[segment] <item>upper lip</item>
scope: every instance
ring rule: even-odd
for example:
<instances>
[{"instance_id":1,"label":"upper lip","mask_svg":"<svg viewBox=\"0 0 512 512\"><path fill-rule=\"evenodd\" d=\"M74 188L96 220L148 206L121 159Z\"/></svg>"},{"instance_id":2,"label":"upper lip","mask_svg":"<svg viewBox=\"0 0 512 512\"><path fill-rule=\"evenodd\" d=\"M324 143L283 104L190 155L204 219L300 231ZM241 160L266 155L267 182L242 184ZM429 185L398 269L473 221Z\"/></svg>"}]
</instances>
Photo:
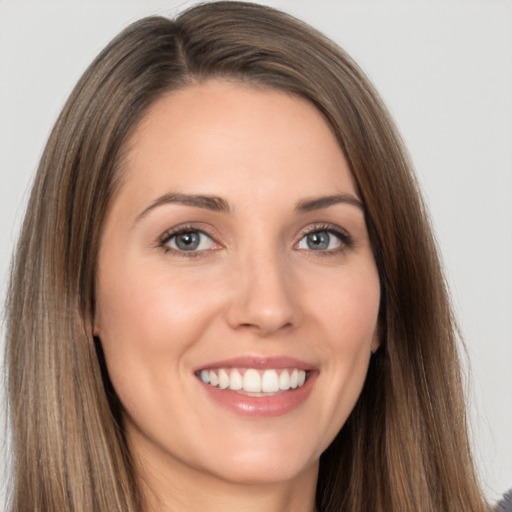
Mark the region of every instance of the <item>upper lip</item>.
<instances>
[{"instance_id":1,"label":"upper lip","mask_svg":"<svg viewBox=\"0 0 512 512\"><path fill-rule=\"evenodd\" d=\"M284 356L264 356L246 355L223 360L215 361L201 366L196 369L197 372L204 369L225 368L243 368L266 369L275 369L296 368L302 370L313 370L315 366L310 363L292 357Z\"/></svg>"}]
</instances>

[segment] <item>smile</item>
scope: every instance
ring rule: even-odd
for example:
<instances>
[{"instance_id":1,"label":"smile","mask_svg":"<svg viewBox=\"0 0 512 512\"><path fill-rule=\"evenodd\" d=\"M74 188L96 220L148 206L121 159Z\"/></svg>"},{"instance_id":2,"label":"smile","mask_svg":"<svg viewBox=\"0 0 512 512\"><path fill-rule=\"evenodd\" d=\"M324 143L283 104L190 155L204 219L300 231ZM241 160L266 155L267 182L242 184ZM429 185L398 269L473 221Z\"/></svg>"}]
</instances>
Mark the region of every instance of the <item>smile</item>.
<instances>
[{"instance_id":1,"label":"smile","mask_svg":"<svg viewBox=\"0 0 512 512\"><path fill-rule=\"evenodd\" d=\"M306 402L314 387L320 372L317 364L286 356L269 356L247 355L209 363L195 369L194 374L201 387L206 394L204 396L238 416L263 419L277 417L291 413L299 408Z\"/></svg>"},{"instance_id":2,"label":"smile","mask_svg":"<svg viewBox=\"0 0 512 512\"><path fill-rule=\"evenodd\" d=\"M218 368L214 369L202 369L197 375L204 383L222 390L231 390L251 396L266 396L302 387L307 380L308 372L299 368L269 369L241 368L237 369L233 368Z\"/></svg>"}]
</instances>

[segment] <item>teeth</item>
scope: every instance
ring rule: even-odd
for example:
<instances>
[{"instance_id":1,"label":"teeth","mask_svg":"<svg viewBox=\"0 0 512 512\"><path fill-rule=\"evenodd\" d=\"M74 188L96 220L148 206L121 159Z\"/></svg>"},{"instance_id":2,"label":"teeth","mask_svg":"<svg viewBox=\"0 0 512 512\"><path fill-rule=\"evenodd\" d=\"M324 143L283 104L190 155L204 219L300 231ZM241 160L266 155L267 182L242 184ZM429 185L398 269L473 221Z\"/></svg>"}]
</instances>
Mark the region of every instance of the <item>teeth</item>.
<instances>
[{"instance_id":1,"label":"teeth","mask_svg":"<svg viewBox=\"0 0 512 512\"><path fill-rule=\"evenodd\" d=\"M238 371L237 370L233 370L230 375L230 381L229 388L232 390L238 390L242 389L243 385L243 382L242 377Z\"/></svg>"},{"instance_id":2,"label":"teeth","mask_svg":"<svg viewBox=\"0 0 512 512\"><path fill-rule=\"evenodd\" d=\"M261 391L266 392L277 392L279 389L279 379L276 370L268 370L263 373L261 380Z\"/></svg>"},{"instance_id":3,"label":"teeth","mask_svg":"<svg viewBox=\"0 0 512 512\"><path fill-rule=\"evenodd\" d=\"M288 390L290 387L290 378L289 374L287 370L284 370L281 374L279 378L279 388L282 390Z\"/></svg>"},{"instance_id":4,"label":"teeth","mask_svg":"<svg viewBox=\"0 0 512 512\"><path fill-rule=\"evenodd\" d=\"M254 369L249 369L244 373L243 380L243 387L244 391L250 392L254 392L258 393L261 392L261 379L259 373Z\"/></svg>"},{"instance_id":5,"label":"teeth","mask_svg":"<svg viewBox=\"0 0 512 512\"><path fill-rule=\"evenodd\" d=\"M271 369L263 370L249 369L243 370L219 368L214 370L202 370L199 375L200 379L205 383L223 389L227 389L252 393L276 393L279 391L286 391L290 389L295 389L304 385L307 376L306 371L297 369Z\"/></svg>"},{"instance_id":6,"label":"teeth","mask_svg":"<svg viewBox=\"0 0 512 512\"><path fill-rule=\"evenodd\" d=\"M218 377L219 385L220 389L225 389L228 387L230 383L230 379L228 374L227 374L226 370L222 369L220 370L219 371Z\"/></svg>"},{"instance_id":7,"label":"teeth","mask_svg":"<svg viewBox=\"0 0 512 512\"><path fill-rule=\"evenodd\" d=\"M298 382L298 370L296 369L294 369L291 374L290 377L290 387L294 389L297 388Z\"/></svg>"},{"instance_id":8,"label":"teeth","mask_svg":"<svg viewBox=\"0 0 512 512\"><path fill-rule=\"evenodd\" d=\"M210 371L209 374L209 383L213 386L217 386L218 384L218 378L217 374L213 371Z\"/></svg>"}]
</instances>

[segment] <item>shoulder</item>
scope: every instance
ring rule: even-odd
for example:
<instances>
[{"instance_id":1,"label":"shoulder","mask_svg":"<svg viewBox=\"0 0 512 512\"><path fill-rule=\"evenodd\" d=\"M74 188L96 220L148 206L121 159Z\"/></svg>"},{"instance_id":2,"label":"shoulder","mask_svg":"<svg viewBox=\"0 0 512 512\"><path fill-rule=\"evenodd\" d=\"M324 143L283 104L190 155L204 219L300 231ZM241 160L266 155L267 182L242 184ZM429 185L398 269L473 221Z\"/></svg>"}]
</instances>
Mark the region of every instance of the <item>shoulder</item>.
<instances>
[{"instance_id":1,"label":"shoulder","mask_svg":"<svg viewBox=\"0 0 512 512\"><path fill-rule=\"evenodd\" d=\"M501 501L498 503L494 509L494 512L512 512L512 489L510 489L503 497Z\"/></svg>"}]
</instances>

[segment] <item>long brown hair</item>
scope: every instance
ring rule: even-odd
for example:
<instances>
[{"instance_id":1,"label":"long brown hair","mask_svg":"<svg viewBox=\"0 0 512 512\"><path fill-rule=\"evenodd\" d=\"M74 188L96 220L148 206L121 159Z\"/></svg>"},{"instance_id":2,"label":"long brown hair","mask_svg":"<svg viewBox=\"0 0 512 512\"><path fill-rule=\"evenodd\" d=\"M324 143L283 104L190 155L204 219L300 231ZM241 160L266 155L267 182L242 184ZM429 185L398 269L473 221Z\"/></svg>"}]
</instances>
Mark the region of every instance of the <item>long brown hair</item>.
<instances>
[{"instance_id":1,"label":"long brown hair","mask_svg":"<svg viewBox=\"0 0 512 512\"><path fill-rule=\"evenodd\" d=\"M487 509L475 477L468 441L454 321L427 214L400 139L389 116L367 78L340 48L310 27L281 12L260 5L232 2L214 2L189 9L173 20L154 16L134 23L113 40L92 63L74 89L52 131L38 169L13 264L7 307L7 352L9 408L14 452L14 476L10 511L140 512L143 508L134 468L123 434L121 408L104 367L101 347L92 336L95 272L102 226L113 195L122 180L124 141L151 104L166 93L216 76L301 96L314 104L330 124L348 161L365 206L366 220L380 277L382 293L380 319L381 346L372 358L364 389L351 416L321 458L316 503L321 512L436 511L481 512Z\"/></svg>"}]
</instances>

